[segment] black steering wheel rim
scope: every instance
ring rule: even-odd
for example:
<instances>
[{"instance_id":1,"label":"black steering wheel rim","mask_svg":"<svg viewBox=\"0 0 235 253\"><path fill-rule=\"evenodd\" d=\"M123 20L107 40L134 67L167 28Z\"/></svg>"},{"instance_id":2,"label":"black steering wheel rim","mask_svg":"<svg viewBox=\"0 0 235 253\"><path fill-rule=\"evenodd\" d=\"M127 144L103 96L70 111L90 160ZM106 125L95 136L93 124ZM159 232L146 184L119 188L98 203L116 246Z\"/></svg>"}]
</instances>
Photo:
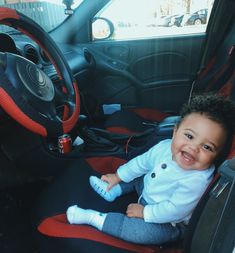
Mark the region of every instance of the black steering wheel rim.
<instances>
[{"instance_id":1,"label":"black steering wheel rim","mask_svg":"<svg viewBox=\"0 0 235 253\"><path fill-rule=\"evenodd\" d=\"M63 91L59 94L64 103L64 114L61 118L56 114L54 102L55 104L56 93L50 80L35 64L19 56L8 53L1 53L0 58L0 105L12 118L31 131L44 136L58 136L64 133L68 133L75 125L78 119L80 111L80 102L77 84L73 77L70 69L64 56L49 35L35 22L26 16L13 9L0 7L0 23L15 28L28 36L42 48L56 69L58 77L63 85ZM29 84L35 81L35 86ZM50 113L46 113L46 107ZM25 78L24 72L28 73Z\"/></svg>"}]
</instances>

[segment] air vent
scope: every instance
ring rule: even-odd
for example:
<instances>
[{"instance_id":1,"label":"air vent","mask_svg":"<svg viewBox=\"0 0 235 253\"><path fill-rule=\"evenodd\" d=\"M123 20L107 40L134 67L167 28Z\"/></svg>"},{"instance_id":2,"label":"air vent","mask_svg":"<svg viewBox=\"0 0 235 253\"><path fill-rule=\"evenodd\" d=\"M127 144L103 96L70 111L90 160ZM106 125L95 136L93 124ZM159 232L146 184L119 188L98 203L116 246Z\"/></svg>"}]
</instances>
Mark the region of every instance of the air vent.
<instances>
[{"instance_id":1,"label":"air vent","mask_svg":"<svg viewBox=\"0 0 235 253\"><path fill-rule=\"evenodd\" d=\"M37 51L36 48L35 48L31 45L26 45L24 50L25 58L26 58L36 64L39 63L39 56Z\"/></svg>"}]
</instances>

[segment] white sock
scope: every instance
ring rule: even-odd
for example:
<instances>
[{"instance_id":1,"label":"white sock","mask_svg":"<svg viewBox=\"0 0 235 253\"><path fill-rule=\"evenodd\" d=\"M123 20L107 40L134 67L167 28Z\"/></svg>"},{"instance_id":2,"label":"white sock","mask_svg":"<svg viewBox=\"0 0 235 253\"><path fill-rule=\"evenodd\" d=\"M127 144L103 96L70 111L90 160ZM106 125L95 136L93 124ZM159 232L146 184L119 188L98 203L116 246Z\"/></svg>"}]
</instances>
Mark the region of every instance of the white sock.
<instances>
[{"instance_id":1,"label":"white sock","mask_svg":"<svg viewBox=\"0 0 235 253\"><path fill-rule=\"evenodd\" d=\"M111 202L113 201L122 194L122 190L120 185L118 184L113 187L108 191L107 192L108 183L95 176L90 176L89 181L92 188L102 197L107 201Z\"/></svg>"},{"instance_id":2,"label":"white sock","mask_svg":"<svg viewBox=\"0 0 235 253\"><path fill-rule=\"evenodd\" d=\"M85 224L93 226L100 230L102 230L103 225L107 214L103 213L90 209L83 209L79 207L76 205L72 206L71 206L68 208L66 213L68 222L71 224Z\"/></svg>"}]
</instances>

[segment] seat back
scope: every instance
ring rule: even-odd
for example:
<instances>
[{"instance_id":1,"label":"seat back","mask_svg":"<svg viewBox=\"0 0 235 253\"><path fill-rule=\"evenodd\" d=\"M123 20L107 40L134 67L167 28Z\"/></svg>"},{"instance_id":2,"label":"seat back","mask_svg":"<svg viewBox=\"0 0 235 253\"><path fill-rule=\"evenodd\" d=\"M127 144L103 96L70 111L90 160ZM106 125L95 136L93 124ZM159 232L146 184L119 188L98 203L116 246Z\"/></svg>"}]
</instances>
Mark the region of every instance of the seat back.
<instances>
[{"instance_id":1,"label":"seat back","mask_svg":"<svg viewBox=\"0 0 235 253\"><path fill-rule=\"evenodd\" d=\"M235 207L235 156L232 160L227 160L220 166L219 171L215 179L217 182L214 187L210 187L209 191L205 194L194 213L190 221L190 230L187 235L185 242L184 253L223 253L232 253L234 246L234 234L235 219L234 215Z\"/></svg>"},{"instance_id":2,"label":"seat back","mask_svg":"<svg viewBox=\"0 0 235 253\"><path fill-rule=\"evenodd\" d=\"M207 92L211 91L216 92L222 88L228 81L231 77L233 73L235 65L235 22L231 22L231 24L225 35L223 40L219 44L216 48L214 53L210 60L203 69L199 72L198 78L197 76L193 89L193 92Z\"/></svg>"}]
</instances>

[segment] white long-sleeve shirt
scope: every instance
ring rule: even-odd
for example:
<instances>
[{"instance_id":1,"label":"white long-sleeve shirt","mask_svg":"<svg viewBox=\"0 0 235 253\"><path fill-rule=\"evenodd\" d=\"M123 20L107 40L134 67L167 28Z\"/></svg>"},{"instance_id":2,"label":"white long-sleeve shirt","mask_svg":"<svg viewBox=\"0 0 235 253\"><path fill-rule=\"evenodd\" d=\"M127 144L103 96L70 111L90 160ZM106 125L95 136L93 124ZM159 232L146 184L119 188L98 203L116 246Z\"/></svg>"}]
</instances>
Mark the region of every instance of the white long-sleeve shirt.
<instances>
[{"instance_id":1,"label":"white long-sleeve shirt","mask_svg":"<svg viewBox=\"0 0 235 253\"><path fill-rule=\"evenodd\" d=\"M142 196L148 204L144 208L144 219L147 222L162 223L177 223L183 221L187 223L191 216L193 210L209 184L213 176L214 168L213 164L210 168L203 170L185 170L179 167L176 162L172 160L171 144L171 140L169 139L159 143L143 154L131 160L118 168L117 173L121 180L127 183L140 176L144 175L144 188L142 194Z\"/></svg>"}]
</instances>

